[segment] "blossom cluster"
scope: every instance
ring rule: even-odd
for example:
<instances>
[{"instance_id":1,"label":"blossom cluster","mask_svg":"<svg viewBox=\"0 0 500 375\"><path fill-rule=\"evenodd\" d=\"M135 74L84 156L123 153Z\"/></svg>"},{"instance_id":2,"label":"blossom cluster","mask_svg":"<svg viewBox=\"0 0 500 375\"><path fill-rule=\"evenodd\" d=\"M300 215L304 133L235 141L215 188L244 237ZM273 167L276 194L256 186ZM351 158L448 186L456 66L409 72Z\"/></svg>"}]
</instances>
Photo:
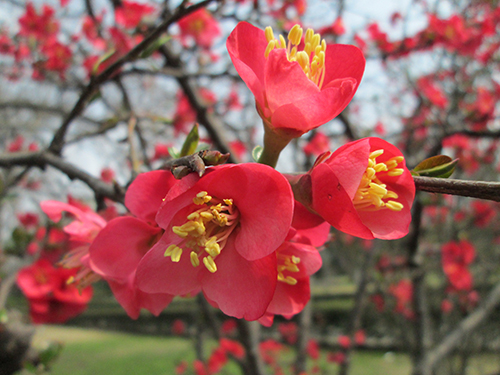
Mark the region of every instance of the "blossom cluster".
<instances>
[{"instance_id":1,"label":"blossom cluster","mask_svg":"<svg viewBox=\"0 0 500 375\"><path fill-rule=\"evenodd\" d=\"M310 298L310 276L319 270L322 263L319 251L328 240L331 226L342 232L365 239L399 239L408 232L411 208L415 193L414 183L403 156L396 147L381 139L367 138L346 144L335 151L322 153L308 172L296 175L284 175L273 168L281 149L291 140L323 124L339 114L351 100L361 80L365 62L358 48L345 45L328 45L310 29L305 32L297 25L290 30L287 43L282 36L275 38L272 29L260 30L247 23L240 23L229 37L227 46L234 65L256 98L257 110L263 120L266 133L263 156L258 163L230 164L209 166L201 173L190 173L177 180L169 170L158 170L139 174L127 189L124 202L130 214L105 220L95 213L59 202L42 202L42 209L53 221L59 221L65 211L75 220L63 229L78 244L62 261L63 266L77 269L71 281L82 289L101 277L108 283L116 298L130 317L137 318L143 308L157 315L177 296L193 296L201 292L209 303L227 315L271 325L276 314L290 318L302 310Z\"/></svg>"}]
</instances>

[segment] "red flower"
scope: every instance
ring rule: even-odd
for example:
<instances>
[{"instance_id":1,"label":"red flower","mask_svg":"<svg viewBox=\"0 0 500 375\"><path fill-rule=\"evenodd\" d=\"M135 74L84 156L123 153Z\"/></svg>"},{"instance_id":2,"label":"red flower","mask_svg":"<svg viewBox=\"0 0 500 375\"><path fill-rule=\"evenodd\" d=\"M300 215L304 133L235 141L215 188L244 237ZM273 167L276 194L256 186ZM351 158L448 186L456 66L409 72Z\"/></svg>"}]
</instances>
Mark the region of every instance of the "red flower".
<instances>
[{"instance_id":1,"label":"red flower","mask_svg":"<svg viewBox=\"0 0 500 375\"><path fill-rule=\"evenodd\" d=\"M316 247L322 246L329 237L330 225L324 222L318 226L301 230L291 229L287 240L276 250L278 277L278 283L272 300L268 307L264 316L259 319L259 322L265 326L271 326L275 314L282 315L289 319L302 310L310 299L310 286L309 277L320 269L322 262L321 257ZM296 211L294 216L298 216Z\"/></svg>"},{"instance_id":2,"label":"red flower","mask_svg":"<svg viewBox=\"0 0 500 375\"><path fill-rule=\"evenodd\" d=\"M197 116L196 112L192 107L188 99L181 90L177 95L177 105L176 112L173 119L173 123L175 130L175 135L178 136L180 132L187 134L190 130L196 120ZM216 97L214 93L208 89L204 88L199 89L199 94L204 101L206 106L212 106L216 101Z\"/></svg>"},{"instance_id":3,"label":"red flower","mask_svg":"<svg viewBox=\"0 0 500 375\"><path fill-rule=\"evenodd\" d=\"M181 38L184 44L186 44L186 40L189 36L193 38L197 46L207 49L211 47L215 39L221 35L221 32L219 24L215 18L211 15L211 13L204 8L202 8L182 18L178 23L181 33Z\"/></svg>"},{"instance_id":4,"label":"red flower","mask_svg":"<svg viewBox=\"0 0 500 375\"><path fill-rule=\"evenodd\" d=\"M92 290L90 286L83 289L79 289L73 285L66 282L75 275L75 270L59 268L54 268L51 263L46 260L42 259L32 265L24 268L19 271L17 278L17 284L24 294L28 299L30 306L30 316L33 322L37 324L48 323L62 323L73 317L77 316L85 310L89 301L92 296Z\"/></svg>"},{"instance_id":5,"label":"red flower","mask_svg":"<svg viewBox=\"0 0 500 375\"><path fill-rule=\"evenodd\" d=\"M339 344L342 348L347 349L351 346L351 340L349 336L345 335L340 335L337 340Z\"/></svg>"},{"instance_id":6,"label":"red flower","mask_svg":"<svg viewBox=\"0 0 500 375\"><path fill-rule=\"evenodd\" d=\"M64 233L68 234L72 247L60 262L61 265L66 268L76 269L77 271L71 281L75 283L78 287L83 288L100 279L98 275L94 273L89 264L88 248L101 229L105 227L106 221L99 215L86 206L82 204L78 207L79 202L73 204L69 204L57 201L43 201L39 205L46 215L54 222L59 222L62 218L63 211L73 215L74 220L63 228Z\"/></svg>"},{"instance_id":7,"label":"red flower","mask_svg":"<svg viewBox=\"0 0 500 375\"><path fill-rule=\"evenodd\" d=\"M250 163L237 165L223 165L210 168L202 178L193 173L185 177L168 193L156 217L159 226L165 229L164 235L140 262L137 273L138 287L147 293L167 293L175 295L184 295L197 292L201 289L208 300L221 309L225 314L254 321L263 315L273 296L277 281L276 260L275 250L283 243L291 224L293 209L293 200L290 186L282 175L268 166Z\"/></svg>"},{"instance_id":8,"label":"red flower","mask_svg":"<svg viewBox=\"0 0 500 375\"><path fill-rule=\"evenodd\" d=\"M131 29L136 28L144 17L145 16L154 12L155 8L146 4L142 4L134 2L128 1L122 1L120 7L115 8L115 15L116 23L126 28Z\"/></svg>"},{"instance_id":9,"label":"red flower","mask_svg":"<svg viewBox=\"0 0 500 375\"><path fill-rule=\"evenodd\" d=\"M116 218L110 221L106 226L96 237L89 249L90 263L92 269L107 281L116 298L131 318L137 319L142 307L157 315L171 302L173 296L160 291L152 293L144 292L136 288L136 270L139 262L146 253L158 240L163 233L162 229L157 226L154 218L159 207L168 191L176 182L171 173L160 170L141 174L135 179L128 189L125 198L125 204L135 217L129 216Z\"/></svg>"},{"instance_id":10,"label":"red flower","mask_svg":"<svg viewBox=\"0 0 500 375\"><path fill-rule=\"evenodd\" d=\"M347 106L359 85L364 70L365 62L363 55L357 47L349 45L327 45L310 29L306 32L304 41L302 41L302 29L296 24L290 32L288 45L283 38L275 39L271 28L266 28L265 32L245 22L240 22L233 31L227 41L227 48L237 71L255 96L257 109L264 122L265 126L289 139L294 138L333 119Z\"/></svg>"},{"instance_id":11,"label":"red flower","mask_svg":"<svg viewBox=\"0 0 500 375\"><path fill-rule=\"evenodd\" d=\"M64 78L65 71L69 68L72 61L72 53L71 49L67 46L61 43L56 40L50 40L46 43L41 46L41 52L46 56L46 60L43 62L42 67L45 70L49 71L58 72L61 78Z\"/></svg>"},{"instance_id":12,"label":"red flower","mask_svg":"<svg viewBox=\"0 0 500 375\"><path fill-rule=\"evenodd\" d=\"M303 149L304 153L309 156L311 155L318 156L323 153L328 151L330 149L329 142L329 138L323 133L318 131L308 143L307 143Z\"/></svg>"},{"instance_id":13,"label":"red flower","mask_svg":"<svg viewBox=\"0 0 500 375\"><path fill-rule=\"evenodd\" d=\"M402 279L399 283L391 285L389 288L389 292L396 298L396 304L395 311L402 314L409 319L413 318L414 314L412 309L411 304L413 296L413 285L409 279Z\"/></svg>"},{"instance_id":14,"label":"red flower","mask_svg":"<svg viewBox=\"0 0 500 375\"><path fill-rule=\"evenodd\" d=\"M328 155L321 156L308 174L289 178L294 186L295 197L314 211L335 228L348 234L366 239L393 239L400 238L407 234L411 217L410 210L414 200L415 190L413 179L405 164L404 157L396 147L379 138L366 138L344 145L338 149L325 160Z\"/></svg>"},{"instance_id":15,"label":"red flower","mask_svg":"<svg viewBox=\"0 0 500 375\"><path fill-rule=\"evenodd\" d=\"M19 18L20 29L19 34L22 36L33 37L40 41L45 41L50 38L55 36L59 30L59 25L54 16L55 10L45 3L39 16L33 4L30 1L26 6L26 11L24 15Z\"/></svg>"},{"instance_id":16,"label":"red flower","mask_svg":"<svg viewBox=\"0 0 500 375\"><path fill-rule=\"evenodd\" d=\"M468 291L472 289L472 277L468 268L475 258L475 247L468 241L462 240L459 242L450 242L442 246L442 264L444 272L447 276L452 287L457 290Z\"/></svg>"}]
</instances>

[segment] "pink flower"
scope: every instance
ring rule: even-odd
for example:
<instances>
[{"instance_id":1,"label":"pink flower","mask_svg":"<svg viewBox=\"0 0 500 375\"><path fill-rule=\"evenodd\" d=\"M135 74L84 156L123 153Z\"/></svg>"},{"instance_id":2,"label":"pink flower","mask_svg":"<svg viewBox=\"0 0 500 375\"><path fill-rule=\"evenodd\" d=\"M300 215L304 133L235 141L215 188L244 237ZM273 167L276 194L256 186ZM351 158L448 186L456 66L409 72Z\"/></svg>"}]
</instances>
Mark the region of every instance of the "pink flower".
<instances>
[{"instance_id":1,"label":"pink flower","mask_svg":"<svg viewBox=\"0 0 500 375\"><path fill-rule=\"evenodd\" d=\"M359 85L365 66L365 60L360 50L356 46L338 44L328 45L320 40L320 36L309 29L302 41L302 29L297 25L293 27L288 36L289 41L286 45L284 38L275 39L271 28L266 28L265 32L245 22L240 22L233 31L227 41L227 48L234 66L255 97L258 112L264 121L265 126L289 139L294 138L333 119L347 106Z\"/></svg>"},{"instance_id":2,"label":"pink flower","mask_svg":"<svg viewBox=\"0 0 500 375\"><path fill-rule=\"evenodd\" d=\"M181 38L184 44L186 44L186 39L189 37L193 38L197 46L207 49L211 47L215 39L221 35L221 32L219 24L215 18L211 14L211 13L204 8L202 8L182 18L178 23L181 33Z\"/></svg>"},{"instance_id":3,"label":"pink flower","mask_svg":"<svg viewBox=\"0 0 500 375\"><path fill-rule=\"evenodd\" d=\"M50 38L54 38L59 30L59 24L54 15L55 12L53 8L46 4L43 5L41 13L39 15L31 2L28 2L26 6L26 12L19 18L20 30L19 34L28 37L33 37L40 41L45 41Z\"/></svg>"},{"instance_id":4,"label":"pink flower","mask_svg":"<svg viewBox=\"0 0 500 375\"><path fill-rule=\"evenodd\" d=\"M160 170L141 174L135 179L128 189L125 198L125 204L134 216L119 217L111 220L95 239L89 249L90 265L93 270L107 281L117 300L131 318L137 319L142 307L157 315L171 302L173 295L162 292L146 293L136 288L136 269L141 259L161 237L163 230L156 225L155 218L156 213L169 189L177 182L170 172Z\"/></svg>"},{"instance_id":5,"label":"pink flower","mask_svg":"<svg viewBox=\"0 0 500 375\"><path fill-rule=\"evenodd\" d=\"M92 296L92 291L91 287L80 289L73 285L66 282L75 275L75 270L59 268L54 268L51 263L44 259L40 259L35 263L20 270L17 276L17 283L19 287L28 300L30 305L30 316L33 322L37 324L48 323L61 323L65 322L69 319L78 315L86 309L88 303Z\"/></svg>"},{"instance_id":6,"label":"pink flower","mask_svg":"<svg viewBox=\"0 0 500 375\"><path fill-rule=\"evenodd\" d=\"M167 293L175 295L183 295L195 293L201 289L208 300L228 315L253 320L260 318L266 310L273 296L277 281L276 258L275 250L283 243L291 224L293 209L293 200L290 186L281 174L266 165L248 163L237 165L223 165L210 168L202 178L193 173L183 178L167 195L156 217L159 226L165 229L165 233L158 243L147 253L138 266L137 277L139 289L149 293Z\"/></svg>"},{"instance_id":7,"label":"pink flower","mask_svg":"<svg viewBox=\"0 0 500 375\"><path fill-rule=\"evenodd\" d=\"M318 156L323 153L328 151L330 149L329 142L329 138L323 133L318 131L308 143L307 143L303 149L304 153L309 156L311 155Z\"/></svg>"},{"instance_id":8,"label":"pink flower","mask_svg":"<svg viewBox=\"0 0 500 375\"><path fill-rule=\"evenodd\" d=\"M393 239L400 238L407 234L411 218L410 210L414 200L415 190L413 179L405 164L404 157L396 147L379 138L365 138L345 145L336 150L333 154L320 156L308 175L303 176L293 182L296 199L301 201L337 229L351 235L366 239Z\"/></svg>"},{"instance_id":9,"label":"pink flower","mask_svg":"<svg viewBox=\"0 0 500 375\"><path fill-rule=\"evenodd\" d=\"M287 239L276 251L277 260L278 282L273 298L266 311L265 315L259 319L259 322L265 326L271 326L275 315L282 315L289 319L302 310L310 299L310 286L309 277L319 270L322 264L322 260L317 248L325 243L329 237L330 225L324 222L318 226L300 230L291 228ZM296 210L294 217L298 216ZM298 203L296 207L300 207Z\"/></svg>"},{"instance_id":10,"label":"pink flower","mask_svg":"<svg viewBox=\"0 0 500 375\"><path fill-rule=\"evenodd\" d=\"M451 285L455 290L462 291L469 291L472 287L472 276L469 270L469 266L474 260L476 252L474 246L469 241L463 240L459 242L451 241L442 246L442 267Z\"/></svg>"},{"instance_id":11,"label":"pink flower","mask_svg":"<svg viewBox=\"0 0 500 375\"><path fill-rule=\"evenodd\" d=\"M122 1L120 7L115 8L115 15L116 23L128 29L132 29L137 27L145 16L154 12L155 8L146 4L141 4L136 2L128 1Z\"/></svg>"}]
</instances>

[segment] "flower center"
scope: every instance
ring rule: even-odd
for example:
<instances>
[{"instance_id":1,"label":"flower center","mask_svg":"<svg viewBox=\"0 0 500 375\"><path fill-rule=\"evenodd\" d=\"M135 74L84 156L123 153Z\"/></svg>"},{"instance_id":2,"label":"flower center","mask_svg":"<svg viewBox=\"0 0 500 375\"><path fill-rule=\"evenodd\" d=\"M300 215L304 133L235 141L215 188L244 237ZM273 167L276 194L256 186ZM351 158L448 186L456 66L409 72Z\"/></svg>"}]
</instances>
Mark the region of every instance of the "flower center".
<instances>
[{"instance_id":1,"label":"flower center","mask_svg":"<svg viewBox=\"0 0 500 375\"><path fill-rule=\"evenodd\" d=\"M289 275L284 274L289 272L294 273L299 272L298 264L299 264L301 259L299 257L281 254L278 251L277 255L278 267L277 266L278 276L278 281L280 281L290 285L297 285L297 279Z\"/></svg>"},{"instance_id":2,"label":"flower center","mask_svg":"<svg viewBox=\"0 0 500 375\"><path fill-rule=\"evenodd\" d=\"M175 234L183 239L178 245L173 244L168 247L163 256L170 257L173 262L179 262L182 254L185 249L189 249L191 264L196 268L200 263L200 258L207 269L213 273L217 271L215 260L225 246L228 238L239 222L239 211L233 204L233 199L221 199L210 197L206 191L202 191L193 198L194 205L202 207L187 215L187 220L182 226L174 226L172 229Z\"/></svg>"},{"instance_id":3,"label":"flower center","mask_svg":"<svg viewBox=\"0 0 500 375\"><path fill-rule=\"evenodd\" d=\"M62 267L70 269L73 268L77 268L76 274L68 278L66 282L68 284L74 284L80 291L95 282L100 280L102 278L88 266L88 246L81 246L67 253L62 260L57 263Z\"/></svg>"},{"instance_id":4,"label":"flower center","mask_svg":"<svg viewBox=\"0 0 500 375\"><path fill-rule=\"evenodd\" d=\"M395 176L399 176L404 173L404 168L396 168L404 160L403 156L394 157L382 163L377 163L376 158L384 153L383 148L370 153L368 161L368 165L364 173L357 191L354 197L353 202L356 209L362 211L376 211L382 209L389 209L393 211L401 211L404 205L391 199L397 199L398 195L394 192L387 189L387 185L381 182L379 178L382 175Z\"/></svg>"},{"instance_id":5,"label":"flower center","mask_svg":"<svg viewBox=\"0 0 500 375\"><path fill-rule=\"evenodd\" d=\"M312 29L307 29L304 39L304 49L298 52L298 48L302 40L303 30L298 24L293 26L288 35L288 44L282 35L279 35L278 39L274 38L273 30L270 26L266 27L265 34L268 44L265 53L266 59L274 48L281 48L286 49L287 57L289 61L296 61L301 67L307 77L321 89L325 75L325 63L326 43L319 34L315 34Z\"/></svg>"}]
</instances>

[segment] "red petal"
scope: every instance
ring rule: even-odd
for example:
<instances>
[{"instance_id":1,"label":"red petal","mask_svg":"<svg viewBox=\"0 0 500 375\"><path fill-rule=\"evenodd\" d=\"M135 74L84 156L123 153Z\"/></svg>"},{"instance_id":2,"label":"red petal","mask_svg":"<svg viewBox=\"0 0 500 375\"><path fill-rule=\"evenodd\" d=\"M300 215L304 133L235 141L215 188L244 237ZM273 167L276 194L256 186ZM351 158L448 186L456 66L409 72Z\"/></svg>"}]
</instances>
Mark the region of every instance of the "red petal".
<instances>
[{"instance_id":1,"label":"red petal","mask_svg":"<svg viewBox=\"0 0 500 375\"><path fill-rule=\"evenodd\" d=\"M357 89L362 78L365 67L365 59L360 49L351 45L331 44L327 46L325 56L325 64L326 68L323 88L327 87L333 81L340 78L352 78L357 82L352 96Z\"/></svg>"},{"instance_id":2,"label":"red petal","mask_svg":"<svg viewBox=\"0 0 500 375\"><path fill-rule=\"evenodd\" d=\"M145 173L139 174L126 191L125 204L130 211L136 216L146 221L153 223L157 212L168 191L177 181L170 172L162 170L158 170Z\"/></svg>"},{"instance_id":3,"label":"red petal","mask_svg":"<svg viewBox=\"0 0 500 375\"><path fill-rule=\"evenodd\" d=\"M283 105L294 103L317 94L320 90L317 85L312 82L306 75L298 63L289 61L285 49L274 49L269 55L265 68L265 88L268 108L273 112Z\"/></svg>"},{"instance_id":4,"label":"red petal","mask_svg":"<svg viewBox=\"0 0 500 375\"><path fill-rule=\"evenodd\" d=\"M110 221L104 229L100 231L89 249L90 261L92 269L106 279L110 278L122 282L128 278L130 274L134 272L139 262L144 255L151 247L161 231L161 228L153 227L139 219L131 217L119 217Z\"/></svg>"},{"instance_id":5,"label":"red petal","mask_svg":"<svg viewBox=\"0 0 500 375\"><path fill-rule=\"evenodd\" d=\"M139 264L136 275L136 282L139 289L147 293L165 293L173 295L186 295L195 291L199 291L200 284L198 280L198 274L204 265L193 267L190 260L189 250L184 251L179 262L177 263L172 262L170 258L164 257L164 252L170 244L174 243L172 240L173 234L165 232L164 236L160 240L143 258ZM177 244L181 239L177 238Z\"/></svg>"},{"instance_id":6,"label":"red petal","mask_svg":"<svg viewBox=\"0 0 500 375\"><path fill-rule=\"evenodd\" d=\"M312 208L328 222L337 229L349 234L366 239L373 239L374 237L372 233L361 221L351 199L329 166L324 163L311 170L313 198Z\"/></svg>"},{"instance_id":7,"label":"red petal","mask_svg":"<svg viewBox=\"0 0 500 375\"><path fill-rule=\"evenodd\" d=\"M204 269L201 280L203 291L207 298L215 302L224 313L228 315L249 320L255 320L261 317L265 312L273 296L277 281L277 270L276 257L274 253L264 258L253 261L246 260L234 250L232 241L229 241L222 252L215 260L218 270L213 274Z\"/></svg>"},{"instance_id":8,"label":"red petal","mask_svg":"<svg viewBox=\"0 0 500 375\"><path fill-rule=\"evenodd\" d=\"M299 100L292 103L283 105L275 110L271 118L271 122L274 128L290 129L290 128L304 133L310 130L322 125L336 117L347 105L353 97L355 90L352 80L347 79L338 82L338 86L326 88L316 93Z\"/></svg>"},{"instance_id":9,"label":"red petal","mask_svg":"<svg viewBox=\"0 0 500 375\"><path fill-rule=\"evenodd\" d=\"M264 69L266 61L265 56L265 51L268 43L266 39L263 31L245 22L240 22L228 37L226 45L231 59L236 69L243 80L254 95L258 104L262 107L265 107L264 86Z\"/></svg>"},{"instance_id":10,"label":"red petal","mask_svg":"<svg viewBox=\"0 0 500 375\"><path fill-rule=\"evenodd\" d=\"M208 191L210 195L215 196L221 199L232 198L240 213L240 229L236 236L235 248L245 259L252 260L259 259L272 253L282 244L286 237L292 221L294 200L289 183L281 174L269 166L255 163L246 163L223 168L219 168L209 175L201 179L198 185Z\"/></svg>"}]
</instances>

